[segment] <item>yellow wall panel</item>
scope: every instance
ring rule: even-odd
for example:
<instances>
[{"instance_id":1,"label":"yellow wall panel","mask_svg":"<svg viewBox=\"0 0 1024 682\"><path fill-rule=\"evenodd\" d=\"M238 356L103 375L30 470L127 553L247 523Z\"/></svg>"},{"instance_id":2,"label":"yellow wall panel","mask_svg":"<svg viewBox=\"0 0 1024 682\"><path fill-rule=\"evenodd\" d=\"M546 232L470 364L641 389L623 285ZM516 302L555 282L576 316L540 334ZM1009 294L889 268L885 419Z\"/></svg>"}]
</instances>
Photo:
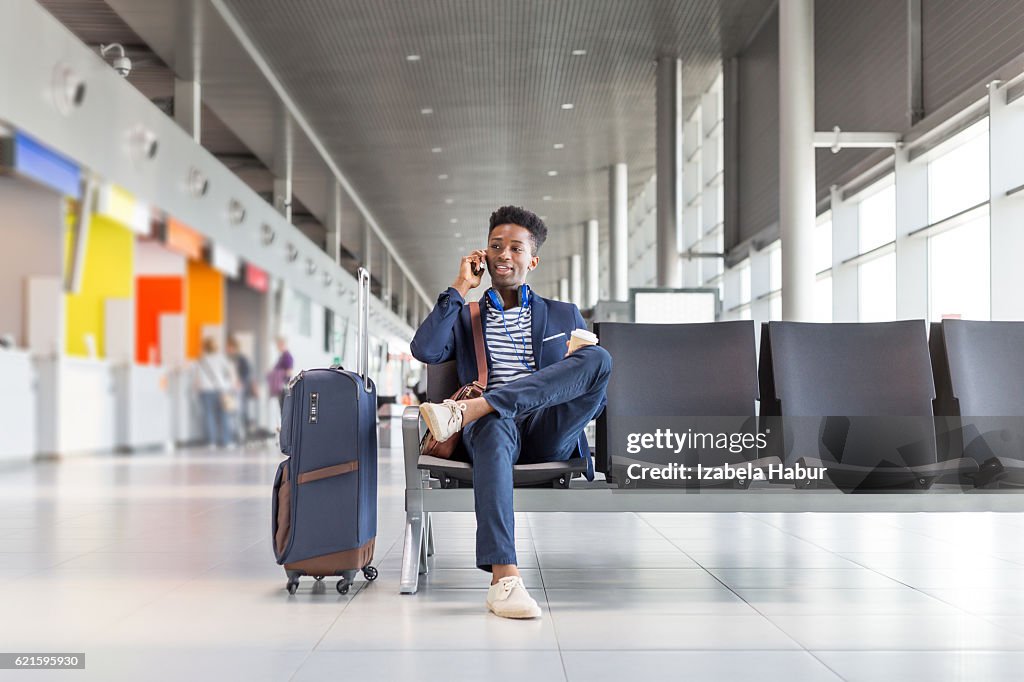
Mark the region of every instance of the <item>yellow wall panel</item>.
<instances>
[{"instance_id":1,"label":"yellow wall panel","mask_svg":"<svg viewBox=\"0 0 1024 682\"><path fill-rule=\"evenodd\" d=\"M106 353L106 340L104 336L104 302L110 298L132 298L134 294L133 277L134 236L131 231L105 217L93 216L89 228L80 293L66 295L66 351L69 356L89 356L86 335L94 336L98 357L104 357Z\"/></svg>"},{"instance_id":2,"label":"yellow wall panel","mask_svg":"<svg viewBox=\"0 0 1024 682\"><path fill-rule=\"evenodd\" d=\"M196 359L200 353L202 338L202 327L208 325L222 325L224 320L225 294L224 276L204 262L190 260L187 267L186 284L186 316L187 340L187 357Z\"/></svg>"}]
</instances>

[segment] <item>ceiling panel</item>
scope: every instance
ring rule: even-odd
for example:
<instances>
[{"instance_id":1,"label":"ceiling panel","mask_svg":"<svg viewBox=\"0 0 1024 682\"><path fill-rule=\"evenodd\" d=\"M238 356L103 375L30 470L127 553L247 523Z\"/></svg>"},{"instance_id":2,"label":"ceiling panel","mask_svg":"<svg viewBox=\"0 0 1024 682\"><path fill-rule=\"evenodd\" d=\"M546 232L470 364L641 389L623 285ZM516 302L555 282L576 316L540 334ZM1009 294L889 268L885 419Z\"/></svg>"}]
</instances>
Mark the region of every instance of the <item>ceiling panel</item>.
<instances>
[{"instance_id":1,"label":"ceiling panel","mask_svg":"<svg viewBox=\"0 0 1024 682\"><path fill-rule=\"evenodd\" d=\"M631 197L636 195L655 170L655 59L660 55L677 55L684 63L684 109L689 110L716 76L720 57L740 49L772 0L420 0L220 0L231 13L428 296L452 281L458 253L482 246L489 214L500 204L517 203L545 216L551 233L541 259L563 270L565 257L581 248L583 221L595 217L607 228L608 165L621 161L629 164ZM255 83L254 70L218 31L213 8L203 0L181 3L152 0L108 0L122 21L177 73L202 72L204 101L259 161L272 168L281 114L270 88ZM327 173L304 136L297 137L295 193L321 219L325 205ZM361 235L361 217L345 212L344 235ZM350 251L359 252L359 244L346 243Z\"/></svg>"}]
</instances>

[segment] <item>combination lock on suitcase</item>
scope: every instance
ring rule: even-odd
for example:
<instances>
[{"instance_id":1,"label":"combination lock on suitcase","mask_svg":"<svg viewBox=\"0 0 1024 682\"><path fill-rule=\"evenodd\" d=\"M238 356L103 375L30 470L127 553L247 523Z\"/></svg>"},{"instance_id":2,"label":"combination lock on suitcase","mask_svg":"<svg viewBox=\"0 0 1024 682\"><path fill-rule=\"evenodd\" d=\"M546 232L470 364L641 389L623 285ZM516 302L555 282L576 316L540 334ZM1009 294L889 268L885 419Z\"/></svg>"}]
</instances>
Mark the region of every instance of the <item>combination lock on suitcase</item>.
<instances>
[{"instance_id":1,"label":"combination lock on suitcase","mask_svg":"<svg viewBox=\"0 0 1024 682\"><path fill-rule=\"evenodd\" d=\"M295 594L301 576L313 576L319 581L328 576L338 576L337 591L346 595L358 570L371 582L378 574L372 564L376 531L377 495L377 466L376 389L368 375L368 337L369 273L364 269L359 269L359 374L336 367L300 371L290 382L283 405L280 446L287 459L280 463L275 479L272 501L272 537L276 559L286 569L288 593Z\"/></svg>"}]
</instances>

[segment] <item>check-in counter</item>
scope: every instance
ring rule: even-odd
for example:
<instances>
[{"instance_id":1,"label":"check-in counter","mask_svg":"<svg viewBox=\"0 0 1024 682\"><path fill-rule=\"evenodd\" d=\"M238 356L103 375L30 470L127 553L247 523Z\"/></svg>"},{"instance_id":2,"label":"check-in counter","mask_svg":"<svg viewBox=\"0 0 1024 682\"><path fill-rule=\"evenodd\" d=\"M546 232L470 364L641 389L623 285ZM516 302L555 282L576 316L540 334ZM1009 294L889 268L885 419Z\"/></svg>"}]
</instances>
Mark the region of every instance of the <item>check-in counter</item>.
<instances>
[{"instance_id":1,"label":"check-in counter","mask_svg":"<svg viewBox=\"0 0 1024 682\"><path fill-rule=\"evenodd\" d=\"M115 449L116 391L113 367L106 360L66 357L46 357L35 359L38 379L36 408L37 450L42 455L62 455L78 453L107 452Z\"/></svg>"},{"instance_id":2,"label":"check-in counter","mask_svg":"<svg viewBox=\"0 0 1024 682\"><path fill-rule=\"evenodd\" d=\"M0 350L0 372L3 388L0 392L0 461L25 460L32 458L36 452L37 443L36 422L36 385L35 370L28 352L13 350Z\"/></svg>"},{"instance_id":3,"label":"check-in counter","mask_svg":"<svg viewBox=\"0 0 1024 682\"><path fill-rule=\"evenodd\" d=\"M181 445L189 445L203 442L205 437L203 424L194 383L194 371L192 367L188 367L171 369L168 374L169 398L171 402L172 438L174 443Z\"/></svg>"},{"instance_id":4,"label":"check-in counter","mask_svg":"<svg viewBox=\"0 0 1024 682\"><path fill-rule=\"evenodd\" d=\"M173 441L171 423L172 415L168 376L168 370L163 367L131 364L123 364L115 367L117 405L116 432L116 449L123 451L168 447Z\"/></svg>"}]
</instances>

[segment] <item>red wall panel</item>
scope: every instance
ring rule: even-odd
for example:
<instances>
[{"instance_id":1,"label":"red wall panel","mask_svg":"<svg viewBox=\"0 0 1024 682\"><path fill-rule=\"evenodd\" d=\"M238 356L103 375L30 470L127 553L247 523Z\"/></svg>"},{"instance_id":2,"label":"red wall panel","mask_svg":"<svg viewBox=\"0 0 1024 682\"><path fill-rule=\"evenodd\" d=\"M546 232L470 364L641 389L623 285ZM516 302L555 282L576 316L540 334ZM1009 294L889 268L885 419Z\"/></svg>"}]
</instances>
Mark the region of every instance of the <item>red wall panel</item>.
<instances>
[{"instance_id":1,"label":"red wall panel","mask_svg":"<svg viewBox=\"0 0 1024 682\"><path fill-rule=\"evenodd\" d=\"M150 364L151 356L158 364L160 360L159 318L162 313L182 313L184 308L184 298L183 294L184 282L182 277L164 276L152 276L136 278L136 361L140 364Z\"/></svg>"}]
</instances>

